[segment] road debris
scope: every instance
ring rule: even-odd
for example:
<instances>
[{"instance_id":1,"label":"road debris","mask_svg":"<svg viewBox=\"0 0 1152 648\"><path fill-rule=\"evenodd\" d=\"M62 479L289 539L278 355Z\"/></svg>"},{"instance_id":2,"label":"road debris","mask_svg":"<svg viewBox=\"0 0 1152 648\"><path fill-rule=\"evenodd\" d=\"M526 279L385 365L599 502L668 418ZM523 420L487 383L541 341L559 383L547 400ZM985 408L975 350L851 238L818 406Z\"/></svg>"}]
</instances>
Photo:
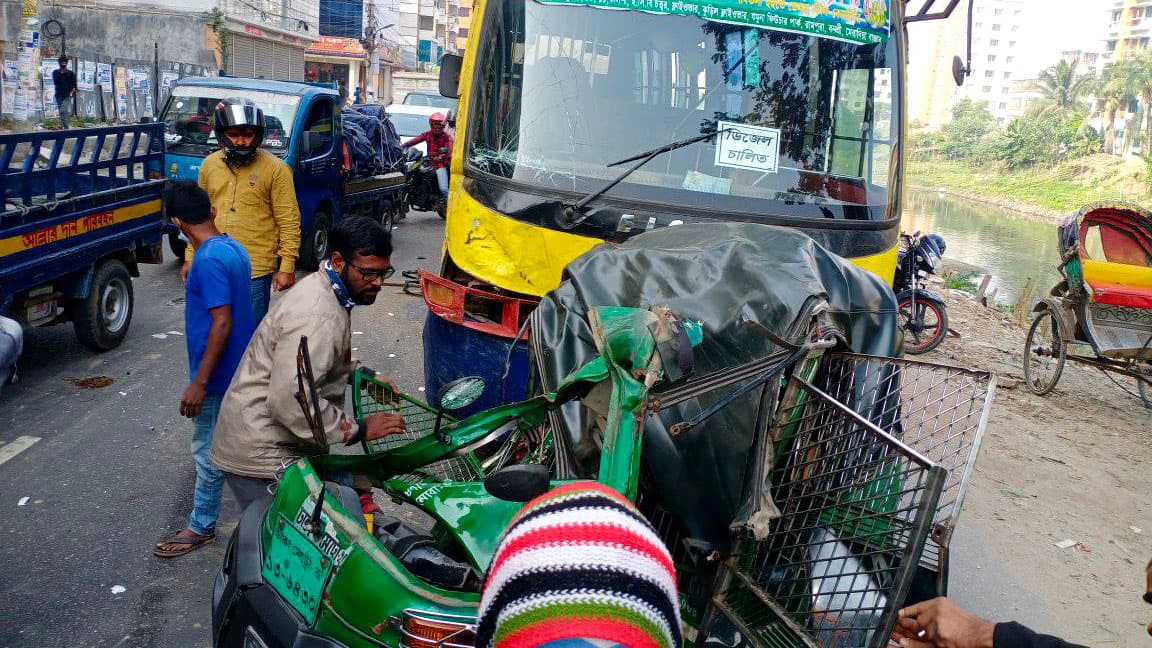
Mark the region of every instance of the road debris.
<instances>
[{"instance_id":1,"label":"road debris","mask_svg":"<svg viewBox=\"0 0 1152 648\"><path fill-rule=\"evenodd\" d=\"M1075 546L1079 543L1072 539L1065 539L1065 540L1055 543L1055 547L1062 549L1067 549Z\"/></svg>"},{"instance_id":2,"label":"road debris","mask_svg":"<svg viewBox=\"0 0 1152 648\"><path fill-rule=\"evenodd\" d=\"M151 337L162 340L167 339L168 335L164 333L155 333L157 334L152 334L152 336Z\"/></svg>"},{"instance_id":3,"label":"road debris","mask_svg":"<svg viewBox=\"0 0 1152 648\"><path fill-rule=\"evenodd\" d=\"M106 387L114 383L114 379L108 376L102 375L97 375L79 379L75 378L70 378L66 381L75 387L85 389L96 389Z\"/></svg>"},{"instance_id":4,"label":"road debris","mask_svg":"<svg viewBox=\"0 0 1152 648\"><path fill-rule=\"evenodd\" d=\"M1136 534L1140 534L1142 533L1142 529L1138 527L1134 526L1129 526L1129 530Z\"/></svg>"},{"instance_id":5,"label":"road debris","mask_svg":"<svg viewBox=\"0 0 1152 648\"><path fill-rule=\"evenodd\" d=\"M25 506L29 502L30 498L29 496L23 496L18 502L17 506Z\"/></svg>"},{"instance_id":6,"label":"road debris","mask_svg":"<svg viewBox=\"0 0 1152 648\"><path fill-rule=\"evenodd\" d=\"M110 588L112 594L117 595L126 592L126 588L121 585L115 585Z\"/></svg>"}]
</instances>

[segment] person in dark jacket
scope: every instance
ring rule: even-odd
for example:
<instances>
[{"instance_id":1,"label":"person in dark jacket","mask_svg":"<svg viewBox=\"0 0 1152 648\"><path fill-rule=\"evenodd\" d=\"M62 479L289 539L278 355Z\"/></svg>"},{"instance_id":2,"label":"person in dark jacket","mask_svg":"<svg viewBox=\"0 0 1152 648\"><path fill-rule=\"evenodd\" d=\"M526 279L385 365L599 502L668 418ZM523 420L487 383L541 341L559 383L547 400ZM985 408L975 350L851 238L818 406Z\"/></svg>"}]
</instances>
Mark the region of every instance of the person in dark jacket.
<instances>
[{"instance_id":1,"label":"person in dark jacket","mask_svg":"<svg viewBox=\"0 0 1152 648\"><path fill-rule=\"evenodd\" d=\"M73 98L77 89L76 75L68 67L69 60L65 55L58 58L59 68L51 73L54 87L54 94L59 112L62 129L69 129L68 119Z\"/></svg>"}]
</instances>

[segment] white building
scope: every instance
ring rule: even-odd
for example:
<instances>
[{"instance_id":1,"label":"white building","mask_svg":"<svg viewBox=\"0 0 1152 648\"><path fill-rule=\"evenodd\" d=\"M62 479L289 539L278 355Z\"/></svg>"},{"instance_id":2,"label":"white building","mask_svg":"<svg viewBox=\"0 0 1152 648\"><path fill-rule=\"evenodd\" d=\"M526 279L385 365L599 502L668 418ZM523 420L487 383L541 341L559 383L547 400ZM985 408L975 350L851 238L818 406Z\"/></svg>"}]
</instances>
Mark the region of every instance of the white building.
<instances>
[{"instance_id":1,"label":"white building","mask_svg":"<svg viewBox=\"0 0 1152 648\"><path fill-rule=\"evenodd\" d=\"M399 20L398 27L399 43L405 66L411 69L434 64L439 60L437 54L457 52L458 21L459 5L458 0L399 0L398 7Z\"/></svg>"},{"instance_id":2,"label":"white building","mask_svg":"<svg viewBox=\"0 0 1152 648\"><path fill-rule=\"evenodd\" d=\"M1022 0L984 0L976 4L972 29L972 72L965 84L956 91L955 100L966 98L987 103L991 112L1004 122L1012 117L1013 80L1019 69L1023 53L1024 32L1027 24L1027 3Z\"/></svg>"}]
</instances>

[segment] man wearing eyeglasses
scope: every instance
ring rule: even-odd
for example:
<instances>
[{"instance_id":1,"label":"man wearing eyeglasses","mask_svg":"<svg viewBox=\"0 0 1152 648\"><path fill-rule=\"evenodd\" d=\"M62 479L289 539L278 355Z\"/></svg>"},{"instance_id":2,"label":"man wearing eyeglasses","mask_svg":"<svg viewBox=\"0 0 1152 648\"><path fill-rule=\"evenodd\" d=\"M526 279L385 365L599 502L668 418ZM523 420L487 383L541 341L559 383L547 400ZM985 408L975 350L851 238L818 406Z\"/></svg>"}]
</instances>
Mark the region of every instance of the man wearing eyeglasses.
<instances>
[{"instance_id":1,"label":"man wearing eyeglasses","mask_svg":"<svg viewBox=\"0 0 1152 648\"><path fill-rule=\"evenodd\" d=\"M297 282L296 286L273 304L252 337L222 403L210 455L211 461L220 469L242 508L267 496L267 487L284 461L317 452L311 429L296 399L297 355L301 337L307 336L312 369L319 395L319 419L329 444L353 444L405 431L403 418L391 413L375 414L357 422L342 407L346 386L356 369L351 358L350 312L355 306L373 304L385 279L392 275L390 234L377 222L365 217L347 217L330 232L331 255L318 271Z\"/></svg>"}]
</instances>

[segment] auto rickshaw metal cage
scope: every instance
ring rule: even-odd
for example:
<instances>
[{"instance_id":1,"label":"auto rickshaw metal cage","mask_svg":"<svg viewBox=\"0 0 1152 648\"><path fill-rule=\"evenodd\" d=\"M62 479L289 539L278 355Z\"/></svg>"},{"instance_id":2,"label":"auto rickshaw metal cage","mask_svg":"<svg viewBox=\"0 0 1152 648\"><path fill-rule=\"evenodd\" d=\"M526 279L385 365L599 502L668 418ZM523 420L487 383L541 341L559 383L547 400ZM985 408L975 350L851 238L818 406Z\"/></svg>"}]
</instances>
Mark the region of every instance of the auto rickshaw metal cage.
<instances>
[{"instance_id":1,"label":"auto rickshaw metal cage","mask_svg":"<svg viewBox=\"0 0 1152 648\"><path fill-rule=\"evenodd\" d=\"M779 388L761 373L764 388L783 389L778 405L760 432L771 456L755 479L766 484L778 511L765 534L738 531L731 552L721 558L720 571L689 569L681 575L683 589L705 588L707 596L698 643L721 628L733 627L754 646L882 646L894 625L899 608L914 597L925 598L946 593L948 547L988 417L996 380L988 373L915 361L853 354L821 352L813 355ZM437 413L434 408L370 376L356 376L353 393L357 418L381 411L395 411L407 420L407 433L365 445L366 453L384 452L432 434ZM479 481L493 471L472 453L432 463L405 479L424 480ZM637 500L677 559L678 570L688 566L680 525L641 491ZM697 581L696 574L715 574L714 585ZM925 589L924 573L932 578Z\"/></svg>"},{"instance_id":2,"label":"auto rickshaw metal cage","mask_svg":"<svg viewBox=\"0 0 1152 648\"><path fill-rule=\"evenodd\" d=\"M1137 205L1126 203L1097 203L1085 207L1062 221L1058 230L1061 258L1058 268L1063 278L1032 310L1035 315L1026 337L1023 359L1023 372L1028 389L1039 396L1050 393L1058 383L1067 360L1133 379L1138 396L1146 407L1152 408L1152 234L1152 213Z\"/></svg>"},{"instance_id":3,"label":"auto rickshaw metal cage","mask_svg":"<svg viewBox=\"0 0 1152 648\"><path fill-rule=\"evenodd\" d=\"M910 601L946 594L947 550L988 417L996 382L990 373L899 359L835 353L825 355L811 381L793 375L768 433L774 444L775 460L764 475L778 513L764 534L742 531L720 571L709 612L702 625L704 635L735 632L754 646L884 646L896 621L898 609ZM936 577L925 586L925 575Z\"/></svg>"}]
</instances>

